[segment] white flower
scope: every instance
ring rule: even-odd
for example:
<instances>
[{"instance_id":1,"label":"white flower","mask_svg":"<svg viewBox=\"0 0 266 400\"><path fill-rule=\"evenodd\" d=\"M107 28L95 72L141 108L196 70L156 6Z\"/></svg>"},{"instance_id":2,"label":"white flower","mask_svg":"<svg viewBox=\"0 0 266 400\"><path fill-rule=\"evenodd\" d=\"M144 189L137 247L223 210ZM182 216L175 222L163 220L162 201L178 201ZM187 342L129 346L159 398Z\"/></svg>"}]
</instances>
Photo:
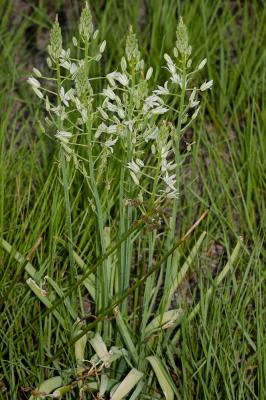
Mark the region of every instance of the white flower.
<instances>
[{"instance_id":1,"label":"white flower","mask_svg":"<svg viewBox=\"0 0 266 400\"><path fill-rule=\"evenodd\" d=\"M107 77L107 78L112 86L114 86L114 80L118 81L120 83L124 86L128 86L129 81L128 80L127 76L118 72L114 71L114 72L108 74Z\"/></svg>"},{"instance_id":2,"label":"white flower","mask_svg":"<svg viewBox=\"0 0 266 400\"><path fill-rule=\"evenodd\" d=\"M187 63L187 68L189 69L190 68L192 64L192 60L190 58Z\"/></svg>"},{"instance_id":3,"label":"white flower","mask_svg":"<svg viewBox=\"0 0 266 400\"><path fill-rule=\"evenodd\" d=\"M125 118L125 114L123 109L122 108L118 108L117 112L118 112L119 117L123 120Z\"/></svg>"},{"instance_id":4,"label":"white flower","mask_svg":"<svg viewBox=\"0 0 266 400\"><path fill-rule=\"evenodd\" d=\"M189 98L189 103L192 103L194 100L196 95L196 91L197 89L198 88L194 87L192 92L191 93L190 97Z\"/></svg>"},{"instance_id":5,"label":"white flower","mask_svg":"<svg viewBox=\"0 0 266 400\"><path fill-rule=\"evenodd\" d=\"M112 154L113 152L113 147L117 141L119 139L117 138L113 139L114 140L110 139L104 143L102 144L105 146L111 151Z\"/></svg>"},{"instance_id":6,"label":"white flower","mask_svg":"<svg viewBox=\"0 0 266 400\"><path fill-rule=\"evenodd\" d=\"M65 107L61 105L59 105L56 107L51 108L51 109L62 121L67 118L67 115L65 111Z\"/></svg>"},{"instance_id":7,"label":"white flower","mask_svg":"<svg viewBox=\"0 0 266 400\"><path fill-rule=\"evenodd\" d=\"M60 98L63 103L68 107L69 105L69 101L72 100L74 101L74 97L75 91L72 87L69 91L65 92L64 86L63 88L61 85L60 92Z\"/></svg>"},{"instance_id":8,"label":"white flower","mask_svg":"<svg viewBox=\"0 0 266 400\"><path fill-rule=\"evenodd\" d=\"M47 64L49 68L52 68L52 61L50 57L47 57L46 62L47 60Z\"/></svg>"},{"instance_id":9,"label":"white flower","mask_svg":"<svg viewBox=\"0 0 266 400\"><path fill-rule=\"evenodd\" d=\"M154 114L163 114L167 112L169 110L167 109L169 108L160 106L158 107L157 107L151 110L151 113Z\"/></svg>"},{"instance_id":10,"label":"white flower","mask_svg":"<svg viewBox=\"0 0 266 400\"><path fill-rule=\"evenodd\" d=\"M152 95L148 97L145 100L145 105L149 107L147 108L152 108L157 107L161 105L162 101L160 97L156 95Z\"/></svg>"},{"instance_id":11,"label":"white flower","mask_svg":"<svg viewBox=\"0 0 266 400\"><path fill-rule=\"evenodd\" d=\"M62 48L60 56L62 58L66 58L67 56L67 52Z\"/></svg>"},{"instance_id":12,"label":"white flower","mask_svg":"<svg viewBox=\"0 0 266 400\"><path fill-rule=\"evenodd\" d=\"M82 111L80 111L83 122L83 123L87 123L88 121L88 113L85 107L83 105L81 110Z\"/></svg>"},{"instance_id":13,"label":"white flower","mask_svg":"<svg viewBox=\"0 0 266 400\"><path fill-rule=\"evenodd\" d=\"M121 68L122 72L125 72L127 68L127 63L125 57L122 57L121 62Z\"/></svg>"},{"instance_id":14,"label":"white flower","mask_svg":"<svg viewBox=\"0 0 266 400\"><path fill-rule=\"evenodd\" d=\"M97 62L101 60L102 56L101 52L100 54L99 52L94 58L95 61Z\"/></svg>"},{"instance_id":15,"label":"white flower","mask_svg":"<svg viewBox=\"0 0 266 400\"><path fill-rule=\"evenodd\" d=\"M93 34L93 39L95 40L98 36L99 32L98 28Z\"/></svg>"},{"instance_id":16,"label":"white flower","mask_svg":"<svg viewBox=\"0 0 266 400\"><path fill-rule=\"evenodd\" d=\"M60 66L61 66L66 69L69 70L70 70L71 64L69 61L64 60L60 60Z\"/></svg>"},{"instance_id":17,"label":"white flower","mask_svg":"<svg viewBox=\"0 0 266 400\"><path fill-rule=\"evenodd\" d=\"M209 80L211 81L205 82L200 86L200 90L203 91L210 89L213 85L213 80Z\"/></svg>"},{"instance_id":18,"label":"white flower","mask_svg":"<svg viewBox=\"0 0 266 400\"><path fill-rule=\"evenodd\" d=\"M107 89L103 89L103 95L104 95L112 100L115 100L116 96L112 89L108 86L108 88Z\"/></svg>"},{"instance_id":19,"label":"white flower","mask_svg":"<svg viewBox=\"0 0 266 400\"><path fill-rule=\"evenodd\" d=\"M168 54L164 54L164 57L167 63L167 68L172 75L176 73L176 67L173 61L169 55Z\"/></svg>"},{"instance_id":20,"label":"white flower","mask_svg":"<svg viewBox=\"0 0 266 400\"><path fill-rule=\"evenodd\" d=\"M193 120L196 118L200 109L200 107L198 107L193 114L191 118Z\"/></svg>"},{"instance_id":21,"label":"white flower","mask_svg":"<svg viewBox=\"0 0 266 400\"><path fill-rule=\"evenodd\" d=\"M95 136L96 139L100 137L102 133L106 132L107 130L107 126L103 123L101 123L98 127L96 131Z\"/></svg>"},{"instance_id":22,"label":"white flower","mask_svg":"<svg viewBox=\"0 0 266 400\"><path fill-rule=\"evenodd\" d=\"M136 185L139 185L139 180L137 176L136 176L134 172L130 171L130 174L132 178Z\"/></svg>"},{"instance_id":23,"label":"white flower","mask_svg":"<svg viewBox=\"0 0 266 400\"><path fill-rule=\"evenodd\" d=\"M41 99L43 98L43 93L37 88L33 86L32 88L36 95Z\"/></svg>"},{"instance_id":24,"label":"white flower","mask_svg":"<svg viewBox=\"0 0 266 400\"><path fill-rule=\"evenodd\" d=\"M144 133L146 143L149 140L153 140L157 138L159 132L159 128L158 127L154 128L150 128L150 126Z\"/></svg>"},{"instance_id":25,"label":"white flower","mask_svg":"<svg viewBox=\"0 0 266 400\"><path fill-rule=\"evenodd\" d=\"M33 68L33 72L37 77L41 78L42 76L41 72L36 68Z\"/></svg>"},{"instance_id":26,"label":"white flower","mask_svg":"<svg viewBox=\"0 0 266 400\"><path fill-rule=\"evenodd\" d=\"M119 78L117 80L124 86L128 86L129 81L128 80L127 76L124 74L120 74Z\"/></svg>"},{"instance_id":27,"label":"white flower","mask_svg":"<svg viewBox=\"0 0 266 400\"><path fill-rule=\"evenodd\" d=\"M161 151L161 157L164 159L166 159L168 155L170 152L169 148L170 142L167 142L169 143L165 146L162 146Z\"/></svg>"},{"instance_id":28,"label":"white flower","mask_svg":"<svg viewBox=\"0 0 266 400\"><path fill-rule=\"evenodd\" d=\"M70 68L70 73L73 75L78 71L78 67L75 63L71 63Z\"/></svg>"},{"instance_id":29,"label":"white flower","mask_svg":"<svg viewBox=\"0 0 266 400\"><path fill-rule=\"evenodd\" d=\"M103 119L107 120L108 118L108 114L101 108L103 107L98 107L98 110L103 118Z\"/></svg>"},{"instance_id":30,"label":"white flower","mask_svg":"<svg viewBox=\"0 0 266 400\"><path fill-rule=\"evenodd\" d=\"M63 142L68 143L69 139L72 137L72 133L67 131L57 131L56 135L55 136L55 137Z\"/></svg>"},{"instance_id":31,"label":"white flower","mask_svg":"<svg viewBox=\"0 0 266 400\"><path fill-rule=\"evenodd\" d=\"M196 93L197 89L198 88L194 87L192 92L189 98L189 107L192 108L196 107L200 102L200 101L195 100Z\"/></svg>"},{"instance_id":32,"label":"white flower","mask_svg":"<svg viewBox=\"0 0 266 400\"><path fill-rule=\"evenodd\" d=\"M174 174L170 176L169 176L167 171L166 170L166 174L163 179L166 184L172 191L176 191L175 182L176 184L176 178L175 174Z\"/></svg>"},{"instance_id":33,"label":"white flower","mask_svg":"<svg viewBox=\"0 0 266 400\"><path fill-rule=\"evenodd\" d=\"M45 102L46 111L49 112L50 110L51 109L49 100L47 96L46 95Z\"/></svg>"},{"instance_id":34,"label":"white flower","mask_svg":"<svg viewBox=\"0 0 266 400\"><path fill-rule=\"evenodd\" d=\"M107 127L107 133L111 134L116 133L117 129L117 125L114 124Z\"/></svg>"},{"instance_id":35,"label":"white flower","mask_svg":"<svg viewBox=\"0 0 266 400\"><path fill-rule=\"evenodd\" d=\"M59 137L70 138L72 137L72 133L67 131L57 131L56 135L55 136L59 138Z\"/></svg>"},{"instance_id":36,"label":"white flower","mask_svg":"<svg viewBox=\"0 0 266 400\"><path fill-rule=\"evenodd\" d=\"M148 81L151 77L153 72L153 68L151 67L150 67L147 72L146 74L146 78L144 78Z\"/></svg>"},{"instance_id":37,"label":"white flower","mask_svg":"<svg viewBox=\"0 0 266 400\"><path fill-rule=\"evenodd\" d=\"M167 63L169 63L173 62L170 56L166 53L164 55L164 59L165 59Z\"/></svg>"},{"instance_id":38,"label":"white flower","mask_svg":"<svg viewBox=\"0 0 266 400\"><path fill-rule=\"evenodd\" d=\"M106 47L106 40L104 40L101 44L99 49L100 53L103 53Z\"/></svg>"},{"instance_id":39,"label":"white flower","mask_svg":"<svg viewBox=\"0 0 266 400\"><path fill-rule=\"evenodd\" d=\"M182 86L182 80L180 74L175 73L173 74L172 74L171 78L170 78L172 82L178 84L181 88Z\"/></svg>"},{"instance_id":40,"label":"white flower","mask_svg":"<svg viewBox=\"0 0 266 400\"><path fill-rule=\"evenodd\" d=\"M70 58L70 48L69 48L65 51L66 50L62 49L62 55L63 53L65 54L60 56L63 57L64 57L68 59Z\"/></svg>"},{"instance_id":41,"label":"white flower","mask_svg":"<svg viewBox=\"0 0 266 400\"><path fill-rule=\"evenodd\" d=\"M129 121L124 121L125 126L128 127L129 130L132 134L133 130L134 122L133 120L127 120Z\"/></svg>"},{"instance_id":42,"label":"white flower","mask_svg":"<svg viewBox=\"0 0 266 400\"><path fill-rule=\"evenodd\" d=\"M163 158L161 166L161 170L162 172L171 171L175 169L177 164L174 163L174 161L167 162L167 161L168 160L164 159Z\"/></svg>"},{"instance_id":43,"label":"white flower","mask_svg":"<svg viewBox=\"0 0 266 400\"><path fill-rule=\"evenodd\" d=\"M175 189L175 191L169 192L166 193L166 197L171 199L175 199L178 198L178 193Z\"/></svg>"},{"instance_id":44,"label":"white flower","mask_svg":"<svg viewBox=\"0 0 266 400\"><path fill-rule=\"evenodd\" d=\"M205 59L203 59L200 63L197 68L199 70L203 69L207 62L207 61L206 57Z\"/></svg>"},{"instance_id":45,"label":"white flower","mask_svg":"<svg viewBox=\"0 0 266 400\"><path fill-rule=\"evenodd\" d=\"M78 97L75 97L74 100L76 106L79 111L81 108L81 103Z\"/></svg>"},{"instance_id":46,"label":"white flower","mask_svg":"<svg viewBox=\"0 0 266 400\"><path fill-rule=\"evenodd\" d=\"M137 158L136 161L136 162L140 167L144 167L144 165L143 161Z\"/></svg>"},{"instance_id":47,"label":"white flower","mask_svg":"<svg viewBox=\"0 0 266 400\"><path fill-rule=\"evenodd\" d=\"M36 89L40 88L41 85L39 81L35 78L31 76L31 77L28 78L27 81L32 87L33 88L38 88Z\"/></svg>"},{"instance_id":48,"label":"white flower","mask_svg":"<svg viewBox=\"0 0 266 400\"><path fill-rule=\"evenodd\" d=\"M76 37L73 37L72 40L74 46L77 47L78 46L78 42Z\"/></svg>"},{"instance_id":49,"label":"white flower","mask_svg":"<svg viewBox=\"0 0 266 400\"><path fill-rule=\"evenodd\" d=\"M193 108L197 106L200 102L201 101L192 101L194 102L190 103L190 108Z\"/></svg>"},{"instance_id":50,"label":"white flower","mask_svg":"<svg viewBox=\"0 0 266 400\"><path fill-rule=\"evenodd\" d=\"M116 124L120 124L120 120L118 118L118 116L117 118L114 114L113 116L113 120Z\"/></svg>"},{"instance_id":51,"label":"white flower","mask_svg":"<svg viewBox=\"0 0 266 400\"><path fill-rule=\"evenodd\" d=\"M111 104L108 100L105 104L105 108L106 106L108 110L112 112L117 112L117 108L118 110L117 106L112 103Z\"/></svg>"},{"instance_id":52,"label":"white flower","mask_svg":"<svg viewBox=\"0 0 266 400\"><path fill-rule=\"evenodd\" d=\"M60 98L63 103L68 107L69 105L68 99L66 97L65 90L62 86L60 89Z\"/></svg>"},{"instance_id":53,"label":"white flower","mask_svg":"<svg viewBox=\"0 0 266 400\"><path fill-rule=\"evenodd\" d=\"M133 160L127 164L128 168L133 172L136 174L140 172L140 166Z\"/></svg>"},{"instance_id":54,"label":"white flower","mask_svg":"<svg viewBox=\"0 0 266 400\"><path fill-rule=\"evenodd\" d=\"M169 94L168 85L168 81L166 81L164 85L165 86L162 86L158 85L156 90L153 91L153 93L155 93L157 95L165 95Z\"/></svg>"},{"instance_id":55,"label":"white flower","mask_svg":"<svg viewBox=\"0 0 266 400\"><path fill-rule=\"evenodd\" d=\"M177 198L178 195L177 190L175 186L176 181L176 177L174 174L170 176L169 177L167 170L166 173L164 177L163 176L163 181L166 183L167 187L164 192L166 196L167 197L171 199L176 198Z\"/></svg>"}]
</instances>

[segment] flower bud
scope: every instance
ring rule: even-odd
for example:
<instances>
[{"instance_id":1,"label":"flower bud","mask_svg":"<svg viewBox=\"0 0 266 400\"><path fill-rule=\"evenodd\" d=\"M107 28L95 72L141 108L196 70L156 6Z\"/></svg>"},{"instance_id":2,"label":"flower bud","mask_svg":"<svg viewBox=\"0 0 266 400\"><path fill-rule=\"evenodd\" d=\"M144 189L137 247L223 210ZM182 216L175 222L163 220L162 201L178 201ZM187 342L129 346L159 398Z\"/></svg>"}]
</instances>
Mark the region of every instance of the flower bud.
<instances>
[{"instance_id":1,"label":"flower bud","mask_svg":"<svg viewBox=\"0 0 266 400\"><path fill-rule=\"evenodd\" d=\"M187 58L191 52L190 47L188 42L188 38L187 29L183 22L183 20L181 16L177 27L176 36L176 46L177 50L181 53L182 56L186 56Z\"/></svg>"},{"instance_id":2,"label":"flower bud","mask_svg":"<svg viewBox=\"0 0 266 400\"><path fill-rule=\"evenodd\" d=\"M199 70L203 69L207 62L207 61L206 57L205 59L203 59L200 63L197 68Z\"/></svg>"},{"instance_id":3,"label":"flower bud","mask_svg":"<svg viewBox=\"0 0 266 400\"><path fill-rule=\"evenodd\" d=\"M85 6L81 14L79 26L79 31L81 36L83 40L85 40L89 41L93 33L94 27L93 29L92 17L90 9L87 1L86 0Z\"/></svg>"},{"instance_id":4,"label":"flower bud","mask_svg":"<svg viewBox=\"0 0 266 400\"><path fill-rule=\"evenodd\" d=\"M48 52L52 59L57 60L58 60L61 54L62 50L62 40L61 29L57 19L56 20L53 25L50 36L50 44L48 47Z\"/></svg>"},{"instance_id":5,"label":"flower bud","mask_svg":"<svg viewBox=\"0 0 266 400\"><path fill-rule=\"evenodd\" d=\"M147 72L146 75L146 80L148 81L151 77L153 72L153 68L151 67L150 67Z\"/></svg>"}]
</instances>

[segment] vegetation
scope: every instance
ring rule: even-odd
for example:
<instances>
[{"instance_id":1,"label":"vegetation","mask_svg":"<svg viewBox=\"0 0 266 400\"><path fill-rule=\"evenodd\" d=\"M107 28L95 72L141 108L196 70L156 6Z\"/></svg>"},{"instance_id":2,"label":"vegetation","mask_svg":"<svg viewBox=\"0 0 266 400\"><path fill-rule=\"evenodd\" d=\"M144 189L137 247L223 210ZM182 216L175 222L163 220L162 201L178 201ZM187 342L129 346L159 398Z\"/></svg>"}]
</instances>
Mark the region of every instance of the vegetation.
<instances>
[{"instance_id":1,"label":"vegetation","mask_svg":"<svg viewBox=\"0 0 266 400\"><path fill-rule=\"evenodd\" d=\"M265 302L265 163L264 112L266 11L259 1L249 2L194 0L191 4L169 0L91 2L91 9L77 1L37 2L33 4L1 0L1 132L0 183L1 347L0 397L4 399L53 398L144 399L245 398L264 399L266 394Z\"/></svg>"}]
</instances>

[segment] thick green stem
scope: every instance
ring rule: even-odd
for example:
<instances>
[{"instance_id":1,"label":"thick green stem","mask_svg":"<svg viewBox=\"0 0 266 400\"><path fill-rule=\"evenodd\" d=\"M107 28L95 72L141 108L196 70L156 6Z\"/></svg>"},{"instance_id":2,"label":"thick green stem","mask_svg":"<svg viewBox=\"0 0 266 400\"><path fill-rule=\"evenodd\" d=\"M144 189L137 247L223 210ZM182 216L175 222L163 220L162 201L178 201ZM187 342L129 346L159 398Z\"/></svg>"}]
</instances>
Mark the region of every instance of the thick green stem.
<instances>
[{"instance_id":1,"label":"thick green stem","mask_svg":"<svg viewBox=\"0 0 266 400\"><path fill-rule=\"evenodd\" d=\"M129 285L131 268L132 254L132 250L133 246L132 241L132 237L129 236L126 240L121 246L120 261L120 270L122 271L121 282L121 291L123 292L128 289ZM132 138L130 132L128 132L126 157L124 157L121 173L121 178L124 180L119 183L126 188L128 197L132 196L132 182L125 165L126 164L131 161L133 155L132 148ZM121 211L124 206L124 195L125 191L122 189L120 197L120 213L120 227L124 229L124 231L120 231L120 235L129 229L132 223L132 206L128 204L126 211ZM124 299L126 300L121 304L121 311L124 315L127 311L128 299ZM132 85L133 89L135 85L135 68L132 63L131 69ZM133 110L134 106L133 101L133 96L131 93L130 100L130 118L134 117L133 116Z\"/></svg>"},{"instance_id":2,"label":"thick green stem","mask_svg":"<svg viewBox=\"0 0 266 400\"><path fill-rule=\"evenodd\" d=\"M68 244L69 260L71 276L71 284L75 283L76 276L75 261L74 263L73 243L72 224L71 209L69 191L69 166L67 162L66 157L62 148L60 150L60 162L62 174L64 194L64 198L66 215L66 224L68 235ZM59 106L60 102L60 92L61 84L60 67L58 59L56 63L57 81L57 92L58 92L57 103ZM62 121L59 115L58 120L58 130L62 129Z\"/></svg>"},{"instance_id":3,"label":"thick green stem","mask_svg":"<svg viewBox=\"0 0 266 400\"><path fill-rule=\"evenodd\" d=\"M88 153L89 173L91 185L92 193L95 202L97 222L98 232L99 237L100 241L100 253L104 254L106 250L104 235L104 219L101 202L98 190L96 179L95 172L92 149L92 122L89 111L89 107L88 96L86 100L88 116L87 124L88 146ZM103 309L108 306L108 294L109 286L107 281L107 277L105 269L106 267L106 260L102 265L97 272L97 290L96 290L98 298L97 297L96 311ZM86 40L85 45L85 49L84 64L87 78L89 73L88 54L88 43ZM104 337L106 337L107 333L104 327ZM101 328L101 323L99 326L99 331Z\"/></svg>"},{"instance_id":4,"label":"thick green stem","mask_svg":"<svg viewBox=\"0 0 266 400\"><path fill-rule=\"evenodd\" d=\"M183 115L185 107L186 85L186 63L187 61L185 56L183 56L182 63L182 85L177 126L175 136L175 155L176 171L175 169L176 177L176 192L179 193L180 187L180 153L179 149L181 133ZM176 220L177 216L178 204L179 199L177 197L174 201L172 213L170 223L170 228L167 240L167 248L171 247L174 240L176 232ZM165 282L171 282L171 276L172 264L175 258L175 253L171 254L167 261L166 273ZM162 312L166 311L165 308L166 303L165 300L166 296L163 296L160 307ZM165 288L166 292L167 294L167 288Z\"/></svg>"},{"instance_id":5,"label":"thick green stem","mask_svg":"<svg viewBox=\"0 0 266 400\"><path fill-rule=\"evenodd\" d=\"M179 149L181 134L181 129L184 110L185 105L186 87L186 59L183 55L182 68L182 86L179 111L178 120L175 137L175 155L176 171L175 169L176 175L176 187L177 193L179 193L180 185L180 153ZM178 198L176 198L174 202L171 221L170 228L170 242L172 242L174 238L176 231L176 220L178 204Z\"/></svg>"}]
</instances>

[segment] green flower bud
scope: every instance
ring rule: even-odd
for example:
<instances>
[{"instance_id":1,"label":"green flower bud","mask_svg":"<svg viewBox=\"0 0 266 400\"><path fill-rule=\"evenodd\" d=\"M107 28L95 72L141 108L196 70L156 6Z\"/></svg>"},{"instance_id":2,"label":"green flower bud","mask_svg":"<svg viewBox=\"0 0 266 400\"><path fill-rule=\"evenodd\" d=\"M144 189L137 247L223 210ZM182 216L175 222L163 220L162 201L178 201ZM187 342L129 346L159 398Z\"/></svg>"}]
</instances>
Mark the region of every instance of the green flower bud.
<instances>
[{"instance_id":1,"label":"green flower bud","mask_svg":"<svg viewBox=\"0 0 266 400\"><path fill-rule=\"evenodd\" d=\"M61 54L62 48L62 40L61 29L57 19L56 17L56 20L53 25L50 36L50 45L48 46L48 50L49 54L53 60L58 60Z\"/></svg>"},{"instance_id":2,"label":"green flower bud","mask_svg":"<svg viewBox=\"0 0 266 400\"><path fill-rule=\"evenodd\" d=\"M126 53L126 57L129 63L133 63L134 65L138 64L141 60L141 56L140 52L138 48L138 42L136 36L133 32L132 26L130 26L129 32L127 36L126 43L126 47L125 51Z\"/></svg>"},{"instance_id":3,"label":"green flower bud","mask_svg":"<svg viewBox=\"0 0 266 400\"><path fill-rule=\"evenodd\" d=\"M91 12L87 1L85 4L85 6L81 14L79 26L79 32L84 41L85 40L89 41L92 35L94 30L92 21L92 17Z\"/></svg>"},{"instance_id":4,"label":"green flower bud","mask_svg":"<svg viewBox=\"0 0 266 400\"><path fill-rule=\"evenodd\" d=\"M88 91L89 89L89 83L86 71L84 66L81 66L78 70L78 71L75 78L75 86L79 97L83 97Z\"/></svg>"},{"instance_id":5,"label":"green flower bud","mask_svg":"<svg viewBox=\"0 0 266 400\"><path fill-rule=\"evenodd\" d=\"M180 17L179 22L177 27L176 36L176 47L182 56L189 56L191 52L191 47L189 46L187 29L183 21L182 17Z\"/></svg>"}]
</instances>

